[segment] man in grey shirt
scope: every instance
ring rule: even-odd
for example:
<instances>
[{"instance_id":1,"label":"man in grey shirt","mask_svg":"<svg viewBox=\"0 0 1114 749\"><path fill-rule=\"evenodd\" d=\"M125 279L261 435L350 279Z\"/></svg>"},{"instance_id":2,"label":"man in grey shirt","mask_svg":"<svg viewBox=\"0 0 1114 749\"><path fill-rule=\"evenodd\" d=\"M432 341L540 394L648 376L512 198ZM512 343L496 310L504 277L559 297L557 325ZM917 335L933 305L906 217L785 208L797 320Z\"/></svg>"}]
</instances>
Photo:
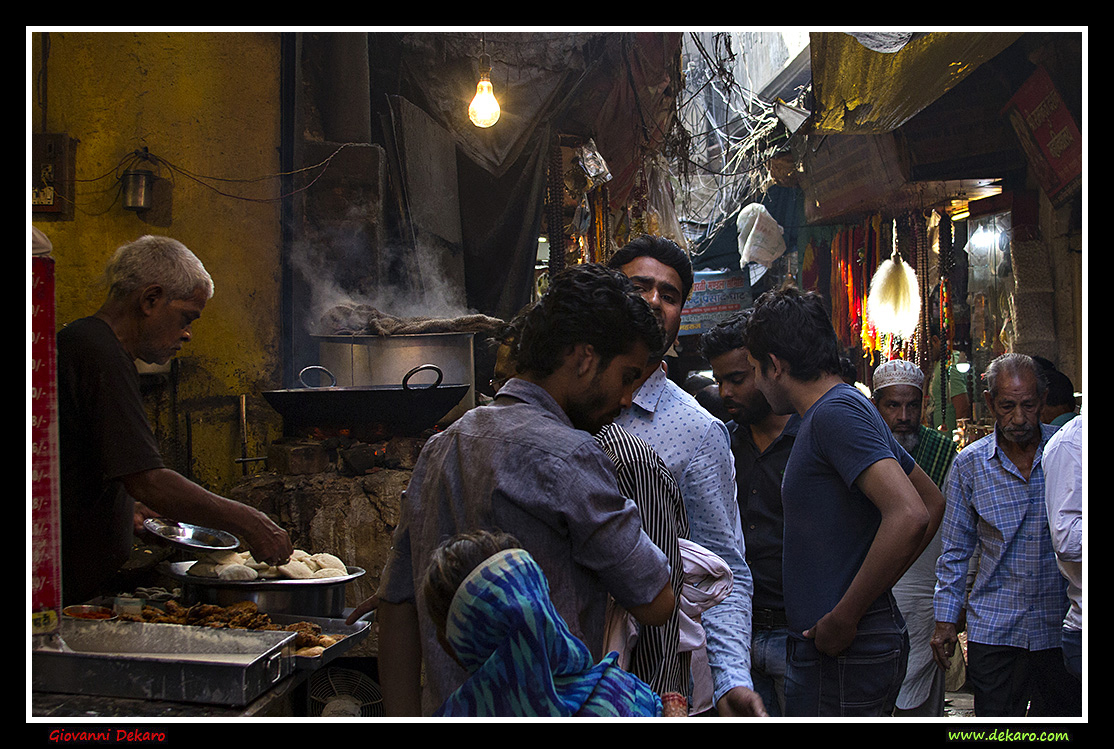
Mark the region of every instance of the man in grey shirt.
<instances>
[{"instance_id":1,"label":"man in grey shirt","mask_svg":"<svg viewBox=\"0 0 1114 749\"><path fill-rule=\"evenodd\" d=\"M667 559L642 530L636 505L620 494L611 463L592 436L628 405L652 349L660 346L661 330L649 307L621 274L596 265L573 266L554 278L545 296L531 309L516 339L515 360L520 374L503 386L493 403L470 411L425 444L402 502L400 522L378 594L380 673L387 715L429 715L467 676L439 644L420 591L432 549L452 534L479 529L498 530L513 534L540 564L550 583L552 600L572 631L597 658L601 656L608 593L640 621L653 625L664 624L675 607ZM425 665L424 690L419 678Z\"/></svg>"}]
</instances>

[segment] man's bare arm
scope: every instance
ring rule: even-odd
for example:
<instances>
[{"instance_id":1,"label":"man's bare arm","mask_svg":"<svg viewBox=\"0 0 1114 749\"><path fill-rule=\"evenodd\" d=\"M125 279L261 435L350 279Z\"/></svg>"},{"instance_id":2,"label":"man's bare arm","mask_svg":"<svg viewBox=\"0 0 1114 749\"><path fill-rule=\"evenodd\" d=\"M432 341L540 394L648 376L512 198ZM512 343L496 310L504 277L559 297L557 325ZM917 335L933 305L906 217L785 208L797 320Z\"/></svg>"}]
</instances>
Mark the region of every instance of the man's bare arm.
<instances>
[{"instance_id":1,"label":"man's bare arm","mask_svg":"<svg viewBox=\"0 0 1114 749\"><path fill-rule=\"evenodd\" d=\"M131 474L122 478L127 493L147 508L172 519L227 531L235 535L248 546L257 560L273 564L286 562L294 550L286 531L278 526L259 510L213 493L166 467Z\"/></svg>"},{"instance_id":2,"label":"man's bare arm","mask_svg":"<svg viewBox=\"0 0 1114 749\"><path fill-rule=\"evenodd\" d=\"M881 521L867 555L847 590L833 609L804 635L815 638L817 649L829 655L835 655L848 647L856 635L858 622L871 604L898 580L918 553L930 522L929 513L918 491L895 459L883 459L869 466L856 481L856 485L881 512Z\"/></svg>"},{"instance_id":3,"label":"man's bare arm","mask_svg":"<svg viewBox=\"0 0 1114 749\"><path fill-rule=\"evenodd\" d=\"M671 585L668 581L654 600L649 603L638 606L631 607L628 612L643 625L652 626L663 626L668 622L677 604Z\"/></svg>"}]
</instances>

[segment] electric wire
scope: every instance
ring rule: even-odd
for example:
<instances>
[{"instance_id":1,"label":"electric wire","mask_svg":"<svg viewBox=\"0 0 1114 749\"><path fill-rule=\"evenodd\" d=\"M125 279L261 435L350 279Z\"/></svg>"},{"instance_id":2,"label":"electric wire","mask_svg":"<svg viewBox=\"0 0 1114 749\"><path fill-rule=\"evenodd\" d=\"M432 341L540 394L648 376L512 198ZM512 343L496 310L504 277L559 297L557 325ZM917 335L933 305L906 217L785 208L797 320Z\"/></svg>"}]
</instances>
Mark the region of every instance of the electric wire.
<instances>
[{"instance_id":1,"label":"electric wire","mask_svg":"<svg viewBox=\"0 0 1114 749\"><path fill-rule=\"evenodd\" d=\"M224 197L256 203L272 203L284 200L313 186L325 174L333 159L347 147L370 147L371 143L342 143L329 155L317 163L289 171L247 178L225 177L198 174L191 170L149 151L146 147L129 152L110 169L95 178L73 179L74 183L94 184L114 175L116 181L105 189L91 192L103 194L115 190L116 195L112 203L103 211L92 213L81 208L76 200L59 195L61 199L66 200L87 215L98 215L110 209L120 197L123 187L122 178L124 173L146 164L165 168L171 176L178 175L188 179ZM308 173L319 170L305 185L273 197L260 198L235 194L210 183L251 184Z\"/></svg>"}]
</instances>

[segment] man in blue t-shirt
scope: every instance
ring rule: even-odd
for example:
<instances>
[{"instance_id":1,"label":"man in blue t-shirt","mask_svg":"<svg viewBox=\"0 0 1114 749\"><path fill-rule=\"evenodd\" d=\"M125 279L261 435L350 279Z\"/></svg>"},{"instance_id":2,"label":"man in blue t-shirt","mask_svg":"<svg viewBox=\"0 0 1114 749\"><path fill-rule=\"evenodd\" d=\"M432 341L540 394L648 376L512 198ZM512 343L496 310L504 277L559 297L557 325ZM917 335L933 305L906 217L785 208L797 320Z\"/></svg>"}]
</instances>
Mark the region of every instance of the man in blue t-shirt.
<instances>
[{"instance_id":1,"label":"man in blue t-shirt","mask_svg":"<svg viewBox=\"0 0 1114 749\"><path fill-rule=\"evenodd\" d=\"M786 469L782 489L784 516L783 588L788 629L786 691L787 716L889 716L904 676L909 647L905 624L889 590L930 541L943 515L944 501L939 489L898 443L870 401L840 378L839 346L821 297L791 289L767 292L758 299L747 326L747 346L758 386L777 413L797 413L802 421Z\"/></svg>"}]
</instances>

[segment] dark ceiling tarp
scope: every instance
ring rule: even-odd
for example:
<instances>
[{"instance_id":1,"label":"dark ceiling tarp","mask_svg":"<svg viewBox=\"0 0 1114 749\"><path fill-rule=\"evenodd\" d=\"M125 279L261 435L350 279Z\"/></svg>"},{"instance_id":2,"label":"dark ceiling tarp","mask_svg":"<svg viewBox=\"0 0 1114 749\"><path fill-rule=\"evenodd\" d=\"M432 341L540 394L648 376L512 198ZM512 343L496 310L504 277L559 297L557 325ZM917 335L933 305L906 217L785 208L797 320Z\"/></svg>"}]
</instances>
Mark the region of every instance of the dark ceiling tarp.
<instances>
[{"instance_id":1,"label":"dark ceiling tarp","mask_svg":"<svg viewBox=\"0 0 1114 749\"><path fill-rule=\"evenodd\" d=\"M908 34L820 32L810 34L813 91L815 99L813 122L816 133L873 134L890 132L898 128L960 82L978 66L1002 52L1022 35L1014 32L937 32Z\"/></svg>"},{"instance_id":2,"label":"dark ceiling tarp","mask_svg":"<svg viewBox=\"0 0 1114 749\"><path fill-rule=\"evenodd\" d=\"M584 46L591 41L591 36L559 33L487 34L442 32L400 34L401 55L400 62L401 73L423 96L422 107L451 134L462 151L474 162L498 177L517 160L539 126L551 118L573 83L585 71ZM491 57L491 80L502 111L498 124L489 128L478 128L469 121L467 114L468 105L476 91L481 49Z\"/></svg>"},{"instance_id":3,"label":"dark ceiling tarp","mask_svg":"<svg viewBox=\"0 0 1114 749\"><path fill-rule=\"evenodd\" d=\"M613 177L607 186L612 207L624 204L633 191L644 156L662 145L672 121L681 33L583 33L565 32L484 34L463 32L397 34L397 89L439 123L455 141L462 159L458 168L468 304L487 314L508 318L530 299L538 233L543 230L544 188L549 149L558 134L593 138ZM467 118L468 103L475 93L481 49L491 57L491 80L501 108L501 119L490 129L477 128Z\"/></svg>"},{"instance_id":4,"label":"dark ceiling tarp","mask_svg":"<svg viewBox=\"0 0 1114 749\"><path fill-rule=\"evenodd\" d=\"M452 135L462 152L477 165L498 177L512 167L546 127L558 133L592 138L612 172L611 197L616 201L624 200L646 149L658 148L672 119L681 33L576 33L572 32L490 33L445 33L401 33L399 73L421 97L417 103ZM476 128L467 118L467 106L475 93L481 48L491 57L491 78L501 109L500 121L489 129Z\"/></svg>"}]
</instances>

